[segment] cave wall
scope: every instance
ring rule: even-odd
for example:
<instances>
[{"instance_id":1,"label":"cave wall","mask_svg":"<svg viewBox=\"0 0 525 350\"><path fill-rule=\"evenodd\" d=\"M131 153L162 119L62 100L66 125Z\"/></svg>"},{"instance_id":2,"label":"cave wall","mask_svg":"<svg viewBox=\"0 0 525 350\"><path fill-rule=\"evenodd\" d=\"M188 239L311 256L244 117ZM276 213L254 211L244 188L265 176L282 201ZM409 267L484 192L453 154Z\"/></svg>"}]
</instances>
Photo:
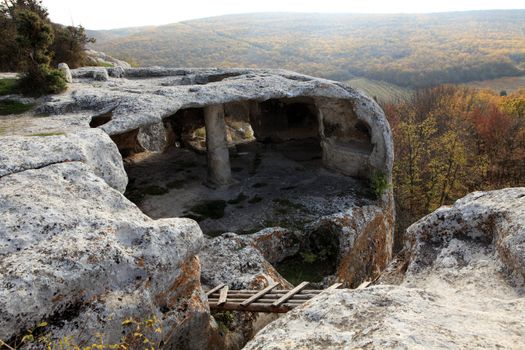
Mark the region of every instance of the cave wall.
<instances>
[{"instance_id":1,"label":"cave wall","mask_svg":"<svg viewBox=\"0 0 525 350\"><path fill-rule=\"evenodd\" d=\"M371 129L368 124L360 120L354 111L353 102L348 100L338 100L321 98L316 101L319 109L320 119L320 124L321 144L323 151L323 161L324 165L348 175L362 177L369 177L372 170L369 161L370 156L374 146L371 142Z\"/></svg>"},{"instance_id":2,"label":"cave wall","mask_svg":"<svg viewBox=\"0 0 525 350\"><path fill-rule=\"evenodd\" d=\"M318 138L319 132L317 110L313 99L305 97L298 97L296 98L272 99L257 103L252 103L250 110L250 121L256 137L259 141L270 140L274 142L285 141L293 139Z\"/></svg>"}]
</instances>

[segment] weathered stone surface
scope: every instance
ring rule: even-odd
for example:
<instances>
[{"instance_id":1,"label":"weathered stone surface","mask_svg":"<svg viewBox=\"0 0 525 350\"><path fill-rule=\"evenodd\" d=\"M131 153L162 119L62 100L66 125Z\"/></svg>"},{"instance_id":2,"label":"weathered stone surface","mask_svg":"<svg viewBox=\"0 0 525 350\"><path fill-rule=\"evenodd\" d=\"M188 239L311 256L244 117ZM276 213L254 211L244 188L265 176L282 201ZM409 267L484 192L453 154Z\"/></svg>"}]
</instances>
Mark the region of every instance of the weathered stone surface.
<instances>
[{"instance_id":1,"label":"weathered stone surface","mask_svg":"<svg viewBox=\"0 0 525 350\"><path fill-rule=\"evenodd\" d=\"M380 285L358 290L341 290L324 293L267 326L247 345L245 349L296 349L397 348L496 348L519 349L525 341L525 299L524 267L525 217L525 188L512 188L491 192L475 192L457 201L453 206L441 208L411 226L407 232L409 238L404 255L393 261L380 280L381 283L395 283L399 285Z\"/></svg>"},{"instance_id":2,"label":"weathered stone surface","mask_svg":"<svg viewBox=\"0 0 525 350\"><path fill-rule=\"evenodd\" d=\"M2 95L4 96L0 96L0 101L13 101L25 104L32 104L36 103L36 99L34 98L29 97L25 97L21 95Z\"/></svg>"},{"instance_id":3,"label":"weathered stone surface","mask_svg":"<svg viewBox=\"0 0 525 350\"><path fill-rule=\"evenodd\" d=\"M199 255L202 265L202 274L201 278L203 285L211 288L222 283L228 283L232 289L262 289L270 283L282 283L283 286L290 286L269 263L258 249L253 245L253 241L233 233L227 233L218 237L208 240Z\"/></svg>"},{"instance_id":4,"label":"weathered stone surface","mask_svg":"<svg viewBox=\"0 0 525 350\"><path fill-rule=\"evenodd\" d=\"M407 248L411 255L407 276L421 273L436 266L450 265L450 268L460 267L468 260L468 256L479 246L494 246L500 257L508 268L525 277L525 188L511 188L503 190L486 192L474 192L459 200L452 207L443 207L423 218L407 229ZM440 261L444 250L449 249L451 245L457 245L459 241L465 242L465 254L448 256L445 261Z\"/></svg>"},{"instance_id":5,"label":"weathered stone surface","mask_svg":"<svg viewBox=\"0 0 525 350\"><path fill-rule=\"evenodd\" d=\"M168 135L163 123L158 123L156 124L149 125L140 128L137 134L137 143L145 150L155 152L159 152L163 151L166 147L168 143Z\"/></svg>"},{"instance_id":6,"label":"weathered stone surface","mask_svg":"<svg viewBox=\"0 0 525 350\"><path fill-rule=\"evenodd\" d=\"M224 186L232 183L232 179L231 168L229 158L229 154L225 121L224 118L224 107L221 105L216 105L212 106L204 107L204 116L206 128L206 138L208 166L208 181L215 186Z\"/></svg>"},{"instance_id":7,"label":"weathered stone surface","mask_svg":"<svg viewBox=\"0 0 525 350\"><path fill-rule=\"evenodd\" d=\"M268 263L258 249L253 246L253 240L231 233L226 233L221 236L208 240L199 255L202 263L201 282L210 289L222 283L228 284L231 289L262 289L270 284L280 283L283 288L292 288L291 284L281 277L274 267ZM270 322L276 319L277 315L258 313L230 312L229 323L224 326L225 330L221 337L220 349L239 349L263 327Z\"/></svg>"},{"instance_id":8,"label":"weathered stone surface","mask_svg":"<svg viewBox=\"0 0 525 350\"><path fill-rule=\"evenodd\" d=\"M100 130L92 129L88 129L65 134L34 134L37 136L13 136L3 137L0 143L0 177L30 169L35 169L58 163L77 161L86 163L94 173L102 178L112 187L123 193L127 185L127 176L123 167L122 159L115 145L107 135Z\"/></svg>"},{"instance_id":9,"label":"weathered stone surface","mask_svg":"<svg viewBox=\"0 0 525 350\"><path fill-rule=\"evenodd\" d=\"M128 317L142 318L155 316L160 319L163 333L151 336L170 342L189 344L196 339L204 341L208 312L199 282L198 262L192 259L202 245L202 232L194 221L187 219L173 219L151 220L117 191L93 173L91 167L78 161L71 161L8 174L0 178L0 298L0 339L8 340L21 335L27 329L33 329L42 320L50 323L48 330L52 339L70 335L81 343L91 341L99 331L103 336L105 343L119 341L121 336L129 331L121 322Z\"/></svg>"},{"instance_id":10,"label":"weathered stone surface","mask_svg":"<svg viewBox=\"0 0 525 350\"><path fill-rule=\"evenodd\" d=\"M300 248L300 240L302 237L302 233L279 227L268 227L256 233L239 236L234 236L236 240L237 238L256 248L268 262L272 264L283 260L288 257L296 254Z\"/></svg>"},{"instance_id":11,"label":"weathered stone surface","mask_svg":"<svg viewBox=\"0 0 525 350\"><path fill-rule=\"evenodd\" d=\"M122 60L119 60L106 54L105 53L89 49L85 50L87 57L88 61L93 65L111 64L116 67L131 68L131 66L129 63Z\"/></svg>"},{"instance_id":12,"label":"weathered stone surface","mask_svg":"<svg viewBox=\"0 0 525 350\"><path fill-rule=\"evenodd\" d=\"M389 217L389 211L375 205L361 206L356 206L349 209L347 211L323 217L308 227L305 234L306 239L316 239L309 236L331 236L337 241L339 249L336 276L337 281L344 282L346 286L354 288L366 280L374 280L392 259L393 225L393 218Z\"/></svg>"},{"instance_id":13,"label":"weathered stone surface","mask_svg":"<svg viewBox=\"0 0 525 350\"><path fill-rule=\"evenodd\" d=\"M65 78L68 83L71 83L72 81L72 75L69 66L65 63L61 63L58 65L58 69L63 73Z\"/></svg>"},{"instance_id":14,"label":"weathered stone surface","mask_svg":"<svg viewBox=\"0 0 525 350\"><path fill-rule=\"evenodd\" d=\"M342 132L330 135L327 125L320 126L320 132L326 152L326 165L349 174L369 176L373 171L380 171L390 178L393 161L393 149L391 133L387 120L378 105L373 100L344 84L281 70L249 69L181 69L154 67L125 69L125 77L134 79L113 79L99 83L90 81L94 74L107 74L107 69L96 67L72 70L73 77L82 80L72 85L69 93L55 97L40 108L42 112L62 114L68 112L89 111L96 116L112 109L113 115L111 121L99 127L111 135L122 134L149 125L158 124L181 109L207 106L244 101L266 101L270 99L291 99L297 97L312 98L318 106L321 120L326 116L329 126ZM346 117L335 117L342 112Z\"/></svg>"},{"instance_id":15,"label":"weathered stone surface","mask_svg":"<svg viewBox=\"0 0 525 350\"><path fill-rule=\"evenodd\" d=\"M109 75L107 69L100 69L98 70L94 70L92 76L94 80L101 81L106 81L109 79Z\"/></svg>"},{"instance_id":16,"label":"weathered stone surface","mask_svg":"<svg viewBox=\"0 0 525 350\"><path fill-rule=\"evenodd\" d=\"M125 73L125 71L123 67L121 66L115 66L117 67L108 68L108 72L109 76L116 78L120 78L124 77Z\"/></svg>"},{"instance_id":17,"label":"weathered stone surface","mask_svg":"<svg viewBox=\"0 0 525 350\"><path fill-rule=\"evenodd\" d=\"M355 349L359 348L380 349L409 349L413 348L434 349L455 348L460 349L485 348L495 348L518 349L523 342L525 331L524 315L516 310L523 310L525 303L523 299L498 300L491 301L491 309L486 309L474 300L465 300L465 303L451 303L449 299L431 291L421 289L390 286L375 286L362 290L341 290L326 292L265 327L244 349L249 350L273 349Z\"/></svg>"},{"instance_id":18,"label":"weathered stone surface","mask_svg":"<svg viewBox=\"0 0 525 350\"><path fill-rule=\"evenodd\" d=\"M216 332L216 325L211 322L199 280L199 263L193 256L199 252L203 267L201 280L208 288L226 282L230 287L260 289L274 281L291 288L270 264L296 253L299 245L289 231L274 229L243 237L230 234L208 241L201 253L202 234L194 221L183 219L151 220L122 196L127 180L117 148L105 134L109 134L123 154L137 150L161 151L169 141L164 124L178 111L220 105L247 123L252 111L272 107L280 109L274 118L288 118L284 108L308 109L309 120L301 135L320 139L325 165L343 174L369 176L378 170L390 178L393 159L391 134L386 118L375 102L345 85L281 70L220 69L115 68L89 67L71 71L74 81L64 94L45 97L38 111L51 115L40 118L22 118L9 121L8 133L20 136L1 137L0 150L0 310L0 339L13 339L43 320L47 320L52 337L70 336L82 342L87 341L97 332L104 334L106 343L118 340L123 331L122 318L155 316L161 319L163 332L154 338L173 348L203 348L207 344L221 344L228 348L239 348L273 317L245 313L234 319L231 332L211 343L208 337ZM358 207L356 197L347 202L342 192L341 205L364 211L353 219L341 218L340 222L323 224L333 230L349 233L345 247L358 247L359 259L365 259L367 272L380 265L391 237L384 219L373 210ZM364 258L361 250L373 246L377 251L377 260ZM315 214L322 201L306 198ZM322 212L329 213L342 210L336 201ZM393 208L384 204L385 217L393 218ZM367 225L368 218L380 226L376 232ZM255 111L255 122L265 116ZM279 135L290 139L291 130ZM375 242L383 234L383 243Z\"/></svg>"}]
</instances>

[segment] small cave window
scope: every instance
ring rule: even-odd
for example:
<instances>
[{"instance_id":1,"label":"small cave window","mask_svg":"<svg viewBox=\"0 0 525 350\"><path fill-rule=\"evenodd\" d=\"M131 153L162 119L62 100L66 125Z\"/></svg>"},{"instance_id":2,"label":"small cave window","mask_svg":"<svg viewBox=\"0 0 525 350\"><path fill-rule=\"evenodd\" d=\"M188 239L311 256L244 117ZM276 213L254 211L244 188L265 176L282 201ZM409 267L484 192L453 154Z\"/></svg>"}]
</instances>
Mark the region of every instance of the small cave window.
<instances>
[{"instance_id":1,"label":"small cave window","mask_svg":"<svg viewBox=\"0 0 525 350\"><path fill-rule=\"evenodd\" d=\"M189 148L198 152L205 152L206 146L205 142L204 111L202 108L190 108L177 111L174 115L168 118L164 121L164 125L169 132L168 141L168 146L179 148Z\"/></svg>"},{"instance_id":2,"label":"small cave window","mask_svg":"<svg viewBox=\"0 0 525 350\"><path fill-rule=\"evenodd\" d=\"M370 128L367 124L362 121L358 121L354 126L357 131L361 133L362 137L362 139L366 140L371 141L371 133Z\"/></svg>"},{"instance_id":3,"label":"small cave window","mask_svg":"<svg viewBox=\"0 0 525 350\"><path fill-rule=\"evenodd\" d=\"M133 155L133 154L142 152L144 150L140 145L137 139L138 134L140 129L135 129L128 132L120 134L110 136L113 142L117 145L118 149L121 154L123 158L127 158Z\"/></svg>"},{"instance_id":4,"label":"small cave window","mask_svg":"<svg viewBox=\"0 0 525 350\"><path fill-rule=\"evenodd\" d=\"M89 125L91 128L95 128L103 125L107 123L112 120L113 115L112 111L111 111L95 116L92 117L90 122Z\"/></svg>"}]
</instances>

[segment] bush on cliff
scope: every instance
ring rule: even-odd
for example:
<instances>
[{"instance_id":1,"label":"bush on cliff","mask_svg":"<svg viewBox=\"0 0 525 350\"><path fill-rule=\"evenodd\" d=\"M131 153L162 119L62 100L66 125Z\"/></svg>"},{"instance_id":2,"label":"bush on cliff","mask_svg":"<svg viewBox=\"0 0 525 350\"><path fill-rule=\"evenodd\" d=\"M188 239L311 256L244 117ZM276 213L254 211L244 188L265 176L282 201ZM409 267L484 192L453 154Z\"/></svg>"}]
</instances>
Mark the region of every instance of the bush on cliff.
<instances>
[{"instance_id":1,"label":"bush on cliff","mask_svg":"<svg viewBox=\"0 0 525 350\"><path fill-rule=\"evenodd\" d=\"M24 94L36 96L42 95L48 93L58 93L64 91L66 87L66 81L64 75L59 71L49 67L51 59L49 50L54 38L52 27L48 20L42 17L36 12L24 9L15 11L15 19L17 31L17 40L21 54L22 65L25 72L20 81L20 89Z\"/></svg>"},{"instance_id":2,"label":"bush on cliff","mask_svg":"<svg viewBox=\"0 0 525 350\"><path fill-rule=\"evenodd\" d=\"M0 71L10 71L25 72L26 80L23 84L25 92L29 92L33 95L52 93L63 90L59 73L49 67L50 63L54 67L63 62L67 63L69 67L74 68L84 65L86 60L85 45L95 40L87 37L83 26L64 26L50 22L47 11L40 0L5 0L0 3L0 32L4 35L0 36Z\"/></svg>"}]
</instances>

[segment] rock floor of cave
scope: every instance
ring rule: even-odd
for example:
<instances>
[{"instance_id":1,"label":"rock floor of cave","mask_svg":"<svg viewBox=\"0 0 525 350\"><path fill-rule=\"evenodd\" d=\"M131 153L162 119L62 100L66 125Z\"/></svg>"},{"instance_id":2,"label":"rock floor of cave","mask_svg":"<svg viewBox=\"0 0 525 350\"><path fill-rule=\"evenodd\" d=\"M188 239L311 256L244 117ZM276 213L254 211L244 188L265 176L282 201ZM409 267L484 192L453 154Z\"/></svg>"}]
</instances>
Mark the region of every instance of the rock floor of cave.
<instances>
[{"instance_id":1,"label":"rock floor of cave","mask_svg":"<svg viewBox=\"0 0 525 350\"><path fill-rule=\"evenodd\" d=\"M130 181L126 195L140 207L143 212L153 218L188 217L196 219L205 234L213 236L227 232L234 232L238 234L252 233L264 228L277 226L293 229L302 229L304 225L323 216L340 212L354 205L367 205L369 192L365 183L361 180L342 175L322 167L321 152L318 142L311 139L272 144L254 142L238 145L230 150L230 162L235 183L227 188L213 189L206 185L206 155L182 148L172 148L163 153L139 153L126 161L126 168Z\"/></svg>"}]
</instances>

